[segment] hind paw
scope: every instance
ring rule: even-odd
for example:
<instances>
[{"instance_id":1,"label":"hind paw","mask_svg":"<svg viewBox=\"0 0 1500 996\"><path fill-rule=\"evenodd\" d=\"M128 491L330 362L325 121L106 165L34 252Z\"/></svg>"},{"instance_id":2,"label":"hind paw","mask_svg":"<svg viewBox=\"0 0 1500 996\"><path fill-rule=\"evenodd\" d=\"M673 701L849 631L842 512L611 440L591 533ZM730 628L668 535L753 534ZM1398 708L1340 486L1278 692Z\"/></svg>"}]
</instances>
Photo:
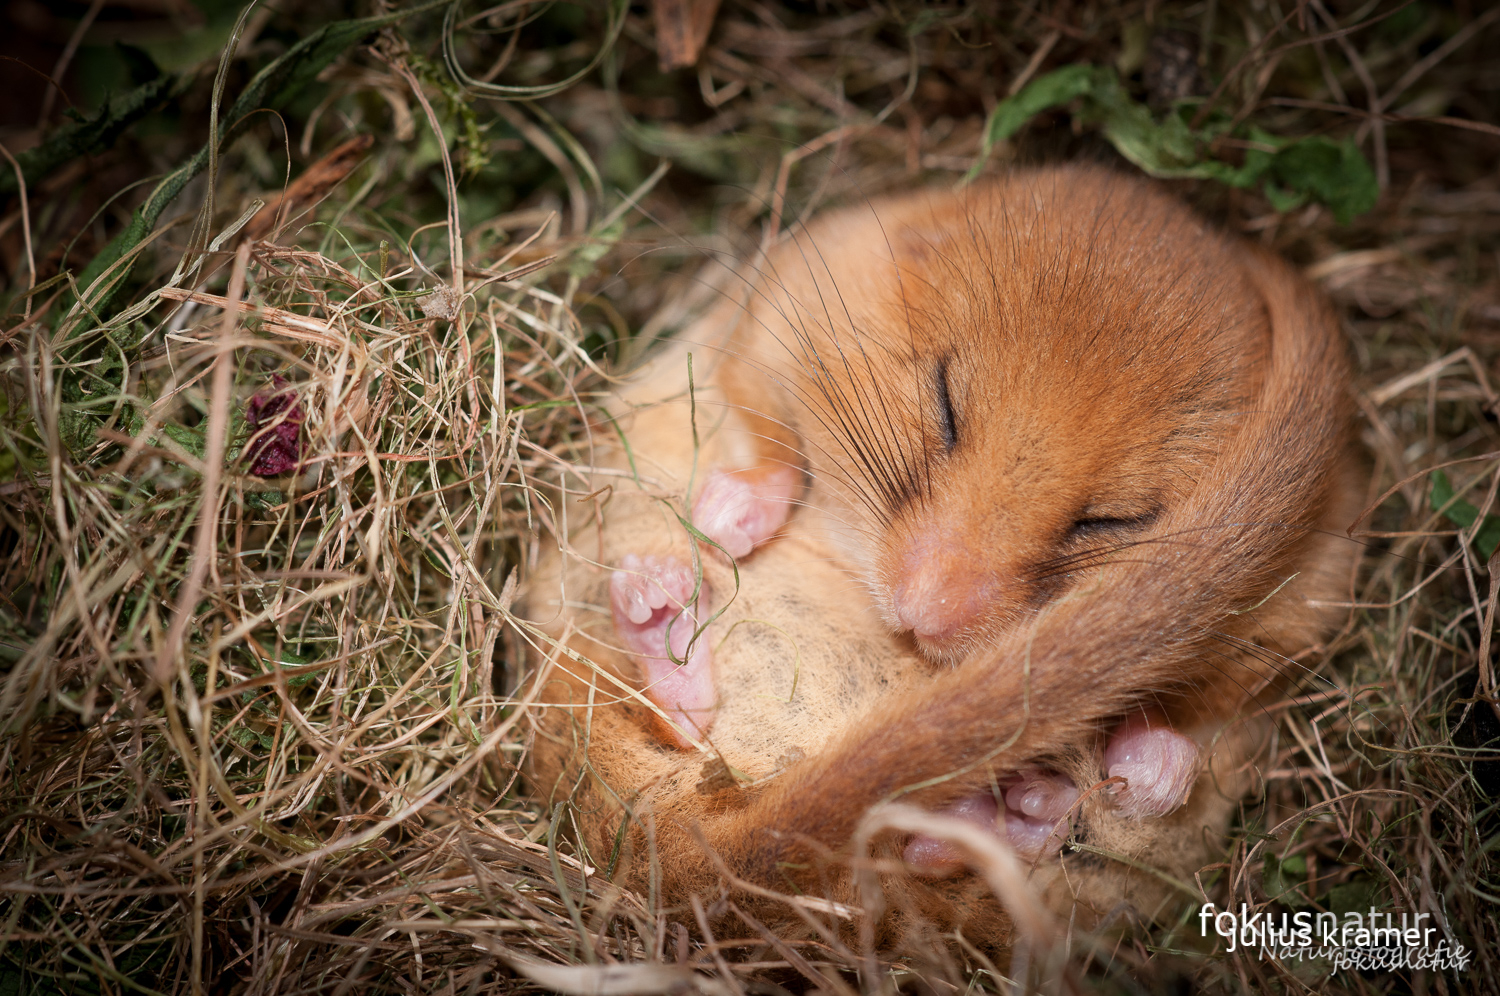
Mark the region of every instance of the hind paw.
<instances>
[{"instance_id":1,"label":"hind paw","mask_svg":"<svg viewBox=\"0 0 1500 996\"><path fill-rule=\"evenodd\" d=\"M714 471L708 476L693 506L693 521L698 530L721 547L725 553L736 559L746 556L756 547L770 539L787 521L800 486L799 473L793 468L777 466L733 471Z\"/></svg>"},{"instance_id":2,"label":"hind paw","mask_svg":"<svg viewBox=\"0 0 1500 996\"><path fill-rule=\"evenodd\" d=\"M1123 815L1136 818L1159 817L1172 812L1185 803L1201 766L1197 743L1172 728L1163 714L1154 711L1148 714L1137 713L1126 719L1111 735L1105 751L1105 764L1108 777L1124 777L1127 785L1116 794L1116 804Z\"/></svg>"},{"instance_id":3,"label":"hind paw","mask_svg":"<svg viewBox=\"0 0 1500 996\"><path fill-rule=\"evenodd\" d=\"M1080 793L1071 779L1061 774L1032 769L1021 772L1021 780L1005 790L1006 811L1004 815L1006 836L1019 855L1030 858L1049 857L1060 850L1071 829L1070 812Z\"/></svg>"},{"instance_id":4,"label":"hind paw","mask_svg":"<svg viewBox=\"0 0 1500 996\"><path fill-rule=\"evenodd\" d=\"M1020 857L1030 860L1048 857L1058 852L1071 829L1070 810L1080 794L1072 780L1058 773L1027 769L1003 790L1004 811L1000 810L993 795L987 792L963 798L940 811L942 815L952 816L978 824L1005 838ZM923 874L938 877L953 874L965 865L960 849L948 842L918 833L903 850L903 859Z\"/></svg>"},{"instance_id":5,"label":"hind paw","mask_svg":"<svg viewBox=\"0 0 1500 996\"><path fill-rule=\"evenodd\" d=\"M705 634L697 633L699 622L698 600L708 595L706 583L699 586L699 599L694 599L695 577L691 566L678 558L626 555L610 577L610 599L616 629L624 646L642 668L646 696L658 705L678 728L665 730L666 737L677 746L691 747L689 735L705 733L713 721L715 702L711 651Z\"/></svg>"},{"instance_id":6,"label":"hind paw","mask_svg":"<svg viewBox=\"0 0 1500 996\"><path fill-rule=\"evenodd\" d=\"M961 849L949 842L918 833L906 846L903 852L903 860L924 875L943 877L962 869L964 863ZM996 819L998 808L991 793L983 793L961 799L939 811L940 815L956 817L978 825L993 832L997 829Z\"/></svg>"}]
</instances>

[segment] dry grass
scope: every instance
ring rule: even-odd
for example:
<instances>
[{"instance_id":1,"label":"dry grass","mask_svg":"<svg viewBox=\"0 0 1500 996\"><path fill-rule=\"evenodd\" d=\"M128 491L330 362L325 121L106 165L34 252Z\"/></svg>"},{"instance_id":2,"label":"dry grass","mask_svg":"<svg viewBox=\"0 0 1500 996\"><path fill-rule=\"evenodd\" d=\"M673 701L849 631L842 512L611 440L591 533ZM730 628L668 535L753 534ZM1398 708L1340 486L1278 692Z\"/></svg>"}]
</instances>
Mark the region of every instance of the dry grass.
<instances>
[{"instance_id":1,"label":"dry grass","mask_svg":"<svg viewBox=\"0 0 1500 996\"><path fill-rule=\"evenodd\" d=\"M658 72L650 18L635 9L612 21L598 5L463 10L451 54L476 83L465 92L445 72L440 18L419 16L350 51L275 119L261 114L161 223L119 297L90 314L55 275L78 271L124 224L106 200L123 186L185 160L206 136L214 63L184 78L175 114L33 184L0 217L7 289L0 446L0 991L489 992L528 986L514 958L583 967L540 988L594 985L599 964L654 963L629 991L766 992L805 985L756 933L707 944L574 860L567 810L543 811L519 773L531 728L509 599L551 520L539 483L565 473L608 362L626 362L678 319L702 253L736 251L827 202L920 183L954 183L974 162L985 112L1031 78L1075 62L1117 66L1145 98L1165 87L1148 38L1210 36L1196 93L1277 135L1355 137L1382 182L1380 206L1343 227L1316 204L1278 213L1260 192L1178 180L1182 193L1220 223L1270 243L1316 274L1345 315L1356 356L1372 485L1351 620L1316 671L1278 710L1280 737L1263 796L1245 803L1235 844L1201 882L1213 901L1352 908L1373 903L1437 913L1475 957L1463 975L1357 975L1204 952L1195 917L1130 933L1089 967L1088 984L1137 992L1188 977L1209 991L1498 992L1495 847L1500 786L1492 640L1496 593L1479 548L1500 480L1493 384L1500 355L1500 84L1490 56L1500 31L1491 13L1380 1L1347 33L1358 5L1246 3L818 8L745 2L722 9L699 70ZM298 201L243 254L203 250L267 191L355 132L378 136L366 160L314 205ZM1003 987L980 961L867 973L858 957L819 953L829 988L959 991ZM1117 158L1097 132L1053 111L995 150L990 169L1043 157ZM227 103L249 73L336 12L262 15L223 70ZM246 472L279 427L297 423L298 471L267 479ZM1465 532L1432 507L1430 469L1441 465L1482 516ZM534 86L582 78L535 101L507 102L484 85ZM268 405L281 377L296 403ZM37 135L3 136L16 152Z\"/></svg>"}]
</instances>

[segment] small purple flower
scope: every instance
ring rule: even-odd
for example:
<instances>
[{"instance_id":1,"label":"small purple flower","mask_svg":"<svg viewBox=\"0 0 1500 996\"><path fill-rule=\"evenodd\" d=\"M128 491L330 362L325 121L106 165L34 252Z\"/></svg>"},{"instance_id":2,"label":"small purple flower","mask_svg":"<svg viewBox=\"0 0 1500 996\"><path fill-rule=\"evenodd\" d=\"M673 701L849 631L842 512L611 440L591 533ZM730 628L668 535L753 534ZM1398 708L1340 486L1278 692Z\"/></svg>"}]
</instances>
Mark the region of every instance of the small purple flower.
<instances>
[{"instance_id":1,"label":"small purple flower","mask_svg":"<svg viewBox=\"0 0 1500 996\"><path fill-rule=\"evenodd\" d=\"M270 393L256 393L246 404L245 420L252 439L245 452L245 459L251 462L249 473L263 477L279 476L295 469L300 459L300 427L305 416L300 406L296 404L296 393L280 375L274 375Z\"/></svg>"}]
</instances>

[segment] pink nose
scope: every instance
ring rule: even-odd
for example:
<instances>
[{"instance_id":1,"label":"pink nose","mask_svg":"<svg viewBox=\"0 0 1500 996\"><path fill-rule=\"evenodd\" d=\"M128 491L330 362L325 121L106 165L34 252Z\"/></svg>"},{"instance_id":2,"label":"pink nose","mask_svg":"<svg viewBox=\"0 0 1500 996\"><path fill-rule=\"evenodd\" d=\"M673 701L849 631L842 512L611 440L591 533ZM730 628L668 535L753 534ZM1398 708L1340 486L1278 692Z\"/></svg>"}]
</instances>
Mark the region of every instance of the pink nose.
<instances>
[{"instance_id":1,"label":"pink nose","mask_svg":"<svg viewBox=\"0 0 1500 996\"><path fill-rule=\"evenodd\" d=\"M902 570L892 593L894 615L901 627L924 640L943 643L980 619L989 585L985 574L975 569L972 553L963 546L930 536L915 539L906 554Z\"/></svg>"}]
</instances>

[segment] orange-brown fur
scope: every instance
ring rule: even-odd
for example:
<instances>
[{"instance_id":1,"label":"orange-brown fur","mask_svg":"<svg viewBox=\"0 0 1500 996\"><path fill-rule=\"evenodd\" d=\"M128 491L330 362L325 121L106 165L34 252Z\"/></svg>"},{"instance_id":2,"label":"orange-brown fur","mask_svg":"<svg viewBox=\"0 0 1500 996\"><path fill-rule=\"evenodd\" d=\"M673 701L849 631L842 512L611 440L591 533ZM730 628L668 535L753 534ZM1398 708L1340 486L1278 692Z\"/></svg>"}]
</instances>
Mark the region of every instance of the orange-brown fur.
<instances>
[{"instance_id":1,"label":"orange-brown fur","mask_svg":"<svg viewBox=\"0 0 1500 996\"><path fill-rule=\"evenodd\" d=\"M1347 370L1335 320L1317 294L1278 259L1215 232L1156 188L1096 169L1026 172L963 194L922 193L846 210L818 221L770 255L746 294L709 315L616 405L632 453L606 452L613 492L599 514L530 580L531 615L599 670L562 658L547 672L549 710L535 756L536 774L559 799L574 791L596 862L610 855L627 805L638 818L622 837L626 879L673 902L717 894L725 872L753 885L855 900L845 861L855 828L875 804L896 798L934 810L1040 759L1087 787L1099 780L1098 743L1112 721L1145 704L1164 707L1175 723L1215 749L1186 806L1160 820L1122 820L1103 791L1085 797L1074 830L1106 849L1137 856L1167 849L1166 870L1181 877L1202 862L1249 784L1259 701L1330 628L1330 611L1313 603L1339 599L1350 554L1336 531L1348 521ZM808 471L811 487L785 533L739 564L740 586L717 554L701 557L714 608L730 607L705 636L716 641L720 717L707 737L722 758L755 783L709 792L695 787L705 755L664 747L644 700L629 697L634 665L610 647L604 567L631 550L691 546L668 502L685 516L688 488L710 466L761 467L790 462ZM1009 921L973 877L936 882L890 873L888 931L925 921L1005 943ZM1085 852L1049 862L1036 881L1058 909L1079 900L1099 914L1124 897L1148 907L1162 895L1151 879ZM893 591L921 583L983 592L957 637L939 642L894 636ZM950 453L931 402L934 363L946 357L960 426ZM688 423L684 353L697 343L696 450ZM801 702L784 702L795 669Z\"/></svg>"}]
</instances>

